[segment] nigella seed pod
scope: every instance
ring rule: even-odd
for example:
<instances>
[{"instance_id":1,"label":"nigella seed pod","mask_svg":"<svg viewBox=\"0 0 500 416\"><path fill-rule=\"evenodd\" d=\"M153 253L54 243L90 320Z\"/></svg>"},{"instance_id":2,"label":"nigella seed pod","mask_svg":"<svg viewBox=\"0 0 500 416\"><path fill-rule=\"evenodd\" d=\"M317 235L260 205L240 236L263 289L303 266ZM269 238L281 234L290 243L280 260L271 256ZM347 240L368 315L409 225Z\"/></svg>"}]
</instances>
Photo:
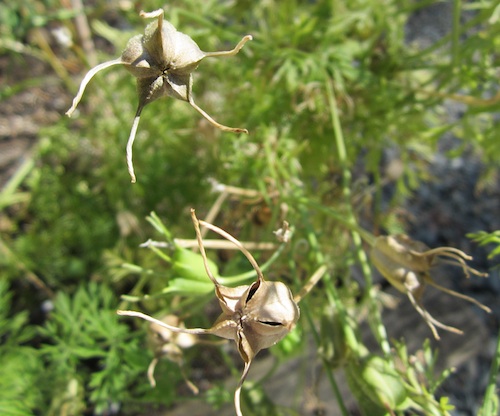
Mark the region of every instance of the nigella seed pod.
<instances>
[{"instance_id":1,"label":"nigella seed pod","mask_svg":"<svg viewBox=\"0 0 500 416\"><path fill-rule=\"evenodd\" d=\"M314 285L325 273L326 267L320 267L314 274L298 295L293 297L289 288L283 282L270 282L266 281L260 268L251 253L235 238L220 228L204 221L198 220L193 210L191 211L201 255L203 259L206 273L213 284L222 312L212 327L208 329L197 328L189 329L169 324L142 313L134 311L116 311L120 315L138 317L173 332L197 335L202 334L210 334L235 341L240 356L244 362L244 368L239 382L234 394L234 402L237 415L241 416L240 395L242 386L247 376L251 363L258 352L275 344L287 335L294 327L300 316L298 304ZM237 246L240 251L245 255L257 273L257 280L249 285L230 287L221 285L213 275L208 262L202 239L200 225L217 233Z\"/></svg>"},{"instance_id":2,"label":"nigella seed pod","mask_svg":"<svg viewBox=\"0 0 500 416\"><path fill-rule=\"evenodd\" d=\"M210 334L236 341L238 351L245 364L244 369L234 396L235 407L237 415L241 416L240 399L241 388L246 377L253 359L258 352L273 345L284 337L295 325L299 317L299 308L288 287L280 282L267 282L254 258L238 240L214 225L198 220L192 209L192 217L195 228L201 254L204 260L205 270L208 276L215 286L215 292L222 310L221 314L212 327L208 329L188 329L168 324L141 313L133 311L118 311L119 315L135 316L144 319L170 331L189 334ZM234 243L245 254L257 273L258 277L256 281L249 286L228 287L221 285L213 275L208 263L201 236L200 225L204 226Z\"/></svg>"},{"instance_id":3,"label":"nigella seed pod","mask_svg":"<svg viewBox=\"0 0 500 416\"><path fill-rule=\"evenodd\" d=\"M404 410L412 404L408 399L408 393L399 373L394 369L390 363L383 358L375 355L370 354L361 358L353 358L349 360L345 370L347 380L351 391L357 400L363 415L370 416L384 416L388 414L394 414L393 410Z\"/></svg>"},{"instance_id":4,"label":"nigella seed pod","mask_svg":"<svg viewBox=\"0 0 500 416\"><path fill-rule=\"evenodd\" d=\"M473 258L462 251L452 247L442 247L431 249L421 242L410 239L408 236L400 234L392 236L380 236L375 239L370 253L372 262L382 275L399 291L406 294L414 307L423 318L432 331L435 338L440 340L436 327L455 333L462 334L461 330L441 323L431 316L422 304L422 297L426 285L430 285L448 294L473 303L490 314L489 308L472 298L444 287L435 282L430 274L433 267L439 264L449 264L461 267L468 278L472 274L485 277L488 275L472 268L465 263Z\"/></svg>"},{"instance_id":5,"label":"nigella seed pod","mask_svg":"<svg viewBox=\"0 0 500 416\"><path fill-rule=\"evenodd\" d=\"M201 255L190 250L180 247L176 247L175 251L172 258L173 261L172 266L172 272L173 276L182 278L190 281L197 280L206 280L205 275L205 268L203 259ZM213 275L217 277L219 276L219 271L217 266L215 263L208 259L208 263Z\"/></svg>"},{"instance_id":6,"label":"nigella seed pod","mask_svg":"<svg viewBox=\"0 0 500 416\"><path fill-rule=\"evenodd\" d=\"M214 126L222 130L237 133L249 133L246 129L229 127L221 124L216 121L196 104L192 96L192 74L204 57L232 56L238 53L245 43L253 38L249 35L243 37L236 47L230 51L204 52L198 46L189 36L176 30L174 26L163 18L164 12L162 8L149 13L141 12L141 17L158 19L146 27L144 34L135 36L130 39L120 58L103 63L95 67L88 72L82 81L78 92L73 101L71 108L66 113L68 117L72 115L81 99L88 83L96 73L111 66L120 64L125 66L133 76L137 78L138 105L127 144L127 164L132 183L136 182L132 159L132 147L136 134L142 110L149 103L163 97L169 96L187 102Z\"/></svg>"}]
</instances>

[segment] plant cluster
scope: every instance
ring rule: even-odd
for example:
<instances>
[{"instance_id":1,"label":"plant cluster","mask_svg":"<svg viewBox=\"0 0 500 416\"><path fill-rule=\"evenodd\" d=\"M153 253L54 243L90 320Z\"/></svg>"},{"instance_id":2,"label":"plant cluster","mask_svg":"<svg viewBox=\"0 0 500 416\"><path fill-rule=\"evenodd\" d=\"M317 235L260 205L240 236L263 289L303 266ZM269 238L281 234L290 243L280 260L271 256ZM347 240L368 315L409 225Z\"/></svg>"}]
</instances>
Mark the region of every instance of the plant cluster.
<instances>
[{"instance_id":1,"label":"plant cluster","mask_svg":"<svg viewBox=\"0 0 500 416\"><path fill-rule=\"evenodd\" d=\"M406 296L438 342L438 329L458 334L461 330L437 321L424 305L423 291L428 285L491 312L487 305L438 283L444 265L458 266L470 280L488 275L466 264L473 259L457 247L430 247L410 238L402 207L421 182L429 180L428 167L443 135L455 137L449 158L472 152L485 164L476 192L490 189L498 176L495 115L498 105L498 49L499 7L494 1L454 2L451 32L425 49L407 42L404 29L411 14L435 2L300 1L230 2L193 0L169 3L165 10L138 13L131 4L110 5L99 1L83 10L76 5L62 10L56 2L27 0L19 5L0 5L0 49L19 60L26 56L44 62L73 91L73 72L81 72L82 62L92 67L81 83L67 117L41 130L36 150L0 192L0 264L3 268L0 284L0 362L3 372L0 406L1 414L85 415L144 414L146 408L165 408L201 398L216 409L233 400L237 415L279 415L305 411L291 392L286 406L275 403L262 385L284 361L312 352L330 385L341 415L351 411L336 381L337 369L342 369L358 408L364 415L449 415L454 405L439 389L453 369L438 370L436 344L423 339L418 351L409 352L404 339L392 340L382 317L384 293L376 282L377 275ZM479 414L489 416L499 411L495 389L500 360L498 347ZM246 380L257 353L266 350L275 364L261 381ZM469 236L498 254L498 231L491 229ZM461 119L448 119L445 113L449 100L465 107ZM94 42L123 53L117 60L98 55ZM361 329L365 320L377 347L368 349ZM7 100L29 82L1 90L0 99ZM136 79L135 87L124 70L99 72L115 65L125 67ZM144 19L153 19L141 34L123 27L144 25ZM230 392L223 384L229 373L237 379ZM249 130L222 125L209 114L231 125L246 125ZM132 164L132 142L141 144ZM133 185L126 186L125 160ZM141 9L154 10L150 1L143 1ZM148 325L116 315L142 318ZM208 230L223 238L207 238ZM160 238L151 239L151 225ZM230 348L218 338L234 341Z\"/></svg>"}]
</instances>

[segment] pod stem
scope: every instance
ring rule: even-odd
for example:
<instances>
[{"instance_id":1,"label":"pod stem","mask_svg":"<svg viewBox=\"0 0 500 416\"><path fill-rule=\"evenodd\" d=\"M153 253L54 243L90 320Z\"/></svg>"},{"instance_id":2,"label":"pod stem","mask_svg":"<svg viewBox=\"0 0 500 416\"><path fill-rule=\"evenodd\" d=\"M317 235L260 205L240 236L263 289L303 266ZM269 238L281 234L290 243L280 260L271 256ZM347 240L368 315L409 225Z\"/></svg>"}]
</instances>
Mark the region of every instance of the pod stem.
<instances>
[{"instance_id":1,"label":"pod stem","mask_svg":"<svg viewBox=\"0 0 500 416\"><path fill-rule=\"evenodd\" d=\"M130 175L132 183L136 183L136 178L133 165L133 152L132 148L136 135L139 123L142 110L142 106L140 106L137 111L135 116L133 122L127 143L126 148L126 159L127 163L128 171Z\"/></svg>"},{"instance_id":2,"label":"pod stem","mask_svg":"<svg viewBox=\"0 0 500 416\"><path fill-rule=\"evenodd\" d=\"M325 80L327 96L330 108L330 114L334 136L335 144L342 173L342 191L348 207L347 221L351 226L351 234L355 249L355 253L358 261L361 267L365 283L365 296L368 300L370 312L369 320L370 326L385 355L390 356L391 350L386 330L382 321L380 312L378 308L373 287L372 275L368 259L362 245L362 238L360 234L356 229L359 228L352 209L350 188L352 176L348 166L347 152L340 122L333 85L327 73Z\"/></svg>"},{"instance_id":3,"label":"pod stem","mask_svg":"<svg viewBox=\"0 0 500 416\"><path fill-rule=\"evenodd\" d=\"M207 113L196 104L190 94L189 99L189 104L197 111L208 121L214 126L223 131L231 132L236 133L243 133L248 134L248 130L243 128L233 128L219 123L215 120Z\"/></svg>"},{"instance_id":4,"label":"pod stem","mask_svg":"<svg viewBox=\"0 0 500 416\"><path fill-rule=\"evenodd\" d=\"M123 64L121 57L116 59L102 63L98 65L93 68L86 74L81 83L77 94L73 100L72 106L67 111L65 114L70 118L81 100L87 85L90 81L98 72L114 65Z\"/></svg>"},{"instance_id":5,"label":"pod stem","mask_svg":"<svg viewBox=\"0 0 500 416\"><path fill-rule=\"evenodd\" d=\"M243 45L254 38L250 35L245 35L240 41L236 46L236 47L231 50L227 51L204 52L206 58L207 57L211 57L230 56L234 56L242 49Z\"/></svg>"}]
</instances>

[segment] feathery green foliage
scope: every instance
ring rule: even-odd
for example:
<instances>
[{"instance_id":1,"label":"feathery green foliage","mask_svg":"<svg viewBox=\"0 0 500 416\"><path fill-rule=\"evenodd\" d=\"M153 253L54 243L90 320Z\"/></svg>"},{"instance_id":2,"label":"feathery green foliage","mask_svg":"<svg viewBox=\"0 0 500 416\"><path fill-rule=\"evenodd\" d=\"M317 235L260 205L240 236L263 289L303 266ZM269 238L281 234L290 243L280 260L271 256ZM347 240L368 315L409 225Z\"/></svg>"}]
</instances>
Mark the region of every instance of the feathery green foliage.
<instances>
[{"instance_id":1,"label":"feathery green foliage","mask_svg":"<svg viewBox=\"0 0 500 416\"><path fill-rule=\"evenodd\" d=\"M154 352L147 352L146 329L116 317L115 310L136 306L154 315L177 314L188 327L208 327L215 319L212 290L199 254L181 245L195 238L188 211L192 206L203 219L220 203L213 222L242 241L268 244L267 248L251 250L269 279L283 281L297 294L315 269L327 264L328 273L300 304L302 316L296 329L270 351L276 366L316 349L342 414L349 412L333 375L338 367L348 368L350 384L362 409L374 401L381 414L388 412L387 404L399 415L407 409L425 414L447 415L452 406L446 397L439 397L438 387L451 371L437 372L435 352L424 339L419 349L424 360L416 362L403 341L390 341L380 314L382 302L366 252L373 234L404 232L409 226L399 214L404 203L423 182L432 180L427 169L444 138L454 136L446 156L452 158L471 152L484 163L477 191L490 189L498 178L498 94L499 7L496 1L453 2L456 11L447 34L427 45L409 42L407 30L412 15L439 1L384 0L328 1L269 0L264 2L187 0L167 3L164 17L206 51L230 49L246 33L254 37L235 57L203 61L194 74L193 95L200 106L223 123L249 128L249 136L220 132L181 101L166 98L151 103L143 114L136 139L134 161L139 182L130 185L125 160L125 147L137 104L135 80L122 66L111 67L93 78L73 119L63 118L40 129L32 156L0 193L0 368L0 414L84 415L89 414L144 414L146 408L166 409L187 400L204 400L217 409L232 399L220 379L240 374L233 356L220 346L181 348L184 371L195 383L203 378L201 394L195 398L187 392L177 364L163 357L156 370L157 386L151 390L145 374ZM95 2L84 6L84 14L52 0L26 0L19 4L0 4L0 58L6 58L6 83L0 87L0 106L34 85L43 85L46 78L15 80L16 67L37 59L59 78L67 103L89 66L118 57L130 37L143 32L146 23L127 2ZM242 255L226 249L217 251L207 248L215 276L228 287L250 283L256 276ZM258 379L243 388L242 401L245 415L298 413L300 405L292 396L288 406L276 405ZM273 233L286 219L294 229L290 243L277 242ZM365 317L378 350L367 352L359 330ZM378 376L394 381L390 399L375 390ZM499 243L496 229L473 235L479 244ZM86 23L92 36L89 50L82 40L82 25ZM159 6L150 0L141 3L142 10L151 11ZM57 41L56 28L72 42ZM450 107L462 114L452 118Z\"/></svg>"}]
</instances>

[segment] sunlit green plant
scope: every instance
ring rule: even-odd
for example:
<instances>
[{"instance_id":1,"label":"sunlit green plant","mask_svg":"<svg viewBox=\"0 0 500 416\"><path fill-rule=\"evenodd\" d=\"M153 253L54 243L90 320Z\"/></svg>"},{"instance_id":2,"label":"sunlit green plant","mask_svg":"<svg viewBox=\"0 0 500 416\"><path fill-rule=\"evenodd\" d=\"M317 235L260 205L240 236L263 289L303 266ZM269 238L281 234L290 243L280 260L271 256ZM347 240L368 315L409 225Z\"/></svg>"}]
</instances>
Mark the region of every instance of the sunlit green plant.
<instances>
[{"instance_id":1,"label":"sunlit green plant","mask_svg":"<svg viewBox=\"0 0 500 416\"><path fill-rule=\"evenodd\" d=\"M109 71L90 83L85 114L74 121L62 120L39 132L40 140L29 164L0 194L1 273L19 298L5 315L8 342L0 348L9 375L23 372L31 377L26 384L14 383L16 396L29 390L19 411L57 412L67 403L73 413L103 412L121 404L123 412L138 413L137 402L159 405L181 400L175 389L185 385L176 366L164 360L156 370L157 388L150 390L145 371L154 353L138 355L145 343L145 331L133 330L110 317L114 309L134 302L153 314L161 310L188 311L185 324L205 326L210 322L203 314L213 285L206 280L200 255L188 250L173 238L190 236L191 226L185 215L190 206L202 214L221 201L221 194L212 192L212 178L229 186L255 190L256 194L243 198L226 195L216 220L242 241L268 242L284 218L294 226L292 241L256 254L272 276L285 281L295 293L318 264L333 266L319 289L301 303L300 340L285 339L272 353L279 361L300 354L309 335L321 351L325 374L343 414L347 413L333 373L340 366L349 366L355 384L369 390L376 386L368 373L382 373L394 382L394 391L375 395L379 412L418 409L429 414L444 414L451 409L446 397L438 398L436 388L448 372L436 376L432 354L424 342L427 367L418 364L403 343L389 341L380 314L380 294L373 284L371 265L363 246L366 235L358 223L370 223L376 233L394 234L408 231L399 209L421 182L428 179L428 169L443 133L451 132L461 140L447 153L451 158L471 150L487 164L476 192L489 188L498 172L497 130L493 113L498 110L498 6L495 1L454 2L453 30L428 48L405 43L405 24L412 12L435 2L362 1L342 2L315 1L228 2L194 0L168 3L165 16L206 50L229 50L242 33L252 33L255 41L235 60L207 60L195 75L196 95L208 112L228 123L248 126L251 135L224 135L196 116L181 101L150 102L136 137L142 146L133 163L140 167L141 179L133 188L121 185L126 182L121 149L129 140L126 115L136 111L136 93L128 77ZM20 5L0 5L1 52L21 63L25 53L50 65L72 94L77 87L70 73L117 55L125 46L125 40L142 29L144 23L126 1L111 9L100 1L82 10L60 8L60 3L27 1ZM255 277L247 273L241 258L222 251L209 267L222 284L250 283ZM260 412L279 412L260 384L247 384L241 402L261 405ZM366 353L360 345L358 317L366 316L381 350ZM45 36L53 26L64 26L72 36L72 45L66 49ZM229 398L217 380L200 399L219 405ZM44 79L1 85L0 99L4 100ZM75 16L86 19L97 43L83 48L81 25L72 23ZM137 246L151 236L145 218L153 209L158 215L148 218L160 232L162 241L151 241L145 249ZM58 383L45 383L43 394L31 387L39 382L41 361ZM493 368L482 414L495 408L495 376ZM444 103L458 102L464 117L449 120ZM38 298L54 302L55 310L41 316ZM240 373L223 349L217 349L237 378ZM185 369L199 351L195 345L185 353ZM494 244L496 235L489 230L477 240ZM25 333L13 329L28 323L28 316L38 319ZM43 348L33 334L33 326L41 328ZM150 11L159 6L147 0L141 7ZM471 9L470 19L459 19L461 10ZM330 325L336 328L334 340L328 338ZM65 348L73 352L73 358L61 353ZM357 265L363 278L353 277ZM105 335L107 331L116 335L116 342ZM395 190L387 201L386 190ZM389 155L395 164L385 165ZM367 368L367 376L355 369ZM71 330L77 328L81 341Z\"/></svg>"}]
</instances>

